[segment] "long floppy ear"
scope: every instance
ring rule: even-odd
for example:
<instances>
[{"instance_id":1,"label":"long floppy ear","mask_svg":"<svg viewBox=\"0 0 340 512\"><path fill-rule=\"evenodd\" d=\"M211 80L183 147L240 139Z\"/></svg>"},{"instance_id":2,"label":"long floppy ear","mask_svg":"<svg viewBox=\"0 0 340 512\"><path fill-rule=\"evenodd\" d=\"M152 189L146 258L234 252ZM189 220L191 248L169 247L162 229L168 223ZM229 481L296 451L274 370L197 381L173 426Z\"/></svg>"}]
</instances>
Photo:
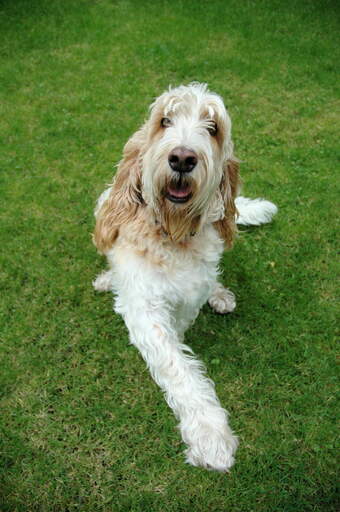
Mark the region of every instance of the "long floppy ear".
<instances>
[{"instance_id":1,"label":"long floppy ear","mask_svg":"<svg viewBox=\"0 0 340 512\"><path fill-rule=\"evenodd\" d=\"M104 253L110 249L118 236L120 227L133 219L136 215L139 208L143 204L143 200L141 190L141 167L140 162L143 149L145 145L146 129L146 123L132 136L126 144L123 151L123 158L118 167L117 173L114 179L109 196L100 209L97 215L97 219L93 239L96 246L100 252Z\"/></svg>"},{"instance_id":2,"label":"long floppy ear","mask_svg":"<svg viewBox=\"0 0 340 512\"><path fill-rule=\"evenodd\" d=\"M234 236L237 230L236 223L237 210L235 204L235 200L240 182L239 171L239 162L234 156L226 161L220 186L220 190L224 204L224 217L214 223L215 226L228 247L232 246Z\"/></svg>"}]
</instances>

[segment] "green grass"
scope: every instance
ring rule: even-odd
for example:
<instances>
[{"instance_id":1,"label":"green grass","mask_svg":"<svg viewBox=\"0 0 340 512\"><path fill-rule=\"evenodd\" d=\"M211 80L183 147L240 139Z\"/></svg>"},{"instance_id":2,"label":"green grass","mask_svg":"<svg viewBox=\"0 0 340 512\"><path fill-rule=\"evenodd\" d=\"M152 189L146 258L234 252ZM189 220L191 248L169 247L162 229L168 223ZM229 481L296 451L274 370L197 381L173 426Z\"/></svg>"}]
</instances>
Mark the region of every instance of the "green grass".
<instances>
[{"instance_id":1,"label":"green grass","mask_svg":"<svg viewBox=\"0 0 340 512\"><path fill-rule=\"evenodd\" d=\"M0 68L0 155L1 415L1 512L142 511L282 512L337 511L335 447L336 387L335 354L336 283L336 229L338 188L339 78L336 72L340 58L337 39L339 11L335 1L186 1L30 0L0 2L1 63ZM147 105L168 86L193 81L205 81L225 98L233 121L236 152L243 162L244 192L251 197L264 196L278 204L281 211L272 225L242 231L234 250L223 257L224 281L236 292L239 307L234 314L224 317L215 315L205 307L186 340L204 362L241 441L234 468L228 476L185 466L175 420L135 348L128 345L127 331L120 317L113 314L110 295L95 295L90 282L105 264L91 244L93 202L111 178L125 142L147 115Z\"/></svg>"}]
</instances>

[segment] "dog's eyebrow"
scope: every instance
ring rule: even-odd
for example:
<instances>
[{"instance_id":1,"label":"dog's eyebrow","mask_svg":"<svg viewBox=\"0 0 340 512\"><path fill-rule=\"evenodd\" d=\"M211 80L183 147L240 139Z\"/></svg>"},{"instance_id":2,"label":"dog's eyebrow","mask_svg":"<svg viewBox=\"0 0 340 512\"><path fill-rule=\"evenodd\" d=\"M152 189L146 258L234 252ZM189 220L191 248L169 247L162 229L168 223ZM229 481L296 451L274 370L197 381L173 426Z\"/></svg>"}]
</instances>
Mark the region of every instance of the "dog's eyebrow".
<instances>
[{"instance_id":1,"label":"dog's eyebrow","mask_svg":"<svg viewBox=\"0 0 340 512\"><path fill-rule=\"evenodd\" d=\"M213 121L216 117L216 113L214 108L210 105L205 105L201 107L200 116L206 120Z\"/></svg>"},{"instance_id":2,"label":"dog's eyebrow","mask_svg":"<svg viewBox=\"0 0 340 512\"><path fill-rule=\"evenodd\" d=\"M177 107L180 105L180 101L178 97L173 97L169 102L167 106L166 106L164 110L164 114L166 115L170 112L175 112Z\"/></svg>"},{"instance_id":3,"label":"dog's eyebrow","mask_svg":"<svg viewBox=\"0 0 340 512\"><path fill-rule=\"evenodd\" d=\"M213 108L213 106L212 108L209 104L208 106L208 109L209 117L213 118L215 114L215 112Z\"/></svg>"}]
</instances>

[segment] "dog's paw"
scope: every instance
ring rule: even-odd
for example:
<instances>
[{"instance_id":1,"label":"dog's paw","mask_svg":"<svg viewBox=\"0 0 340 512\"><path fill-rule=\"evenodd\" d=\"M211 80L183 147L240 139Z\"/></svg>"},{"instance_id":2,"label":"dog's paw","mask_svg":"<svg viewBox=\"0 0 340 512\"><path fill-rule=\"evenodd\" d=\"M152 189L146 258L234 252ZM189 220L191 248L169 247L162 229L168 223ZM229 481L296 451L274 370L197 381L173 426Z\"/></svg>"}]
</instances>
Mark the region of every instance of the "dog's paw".
<instances>
[{"instance_id":1,"label":"dog's paw","mask_svg":"<svg viewBox=\"0 0 340 512\"><path fill-rule=\"evenodd\" d=\"M99 292L104 292L113 290L112 289L112 276L110 271L105 271L100 274L97 277L92 283L95 290Z\"/></svg>"},{"instance_id":2,"label":"dog's paw","mask_svg":"<svg viewBox=\"0 0 340 512\"><path fill-rule=\"evenodd\" d=\"M209 470L213 470L221 472L227 472L235 462L234 455L238 445L238 441L237 437L233 435L232 431L228 427L222 432L206 426L198 435L198 436L194 443L185 451L186 457L186 462L194 466L202 467Z\"/></svg>"},{"instance_id":3,"label":"dog's paw","mask_svg":"<svg viewBox=\"0 0 340 512\"><path fill-rule=\"evenodd\" d=\"M236 307L236 302L235 295L228 289L219 284L218 283L209 300L209 304L214 311L221 314L231 313Z\"/></svg>"}]
</instances>

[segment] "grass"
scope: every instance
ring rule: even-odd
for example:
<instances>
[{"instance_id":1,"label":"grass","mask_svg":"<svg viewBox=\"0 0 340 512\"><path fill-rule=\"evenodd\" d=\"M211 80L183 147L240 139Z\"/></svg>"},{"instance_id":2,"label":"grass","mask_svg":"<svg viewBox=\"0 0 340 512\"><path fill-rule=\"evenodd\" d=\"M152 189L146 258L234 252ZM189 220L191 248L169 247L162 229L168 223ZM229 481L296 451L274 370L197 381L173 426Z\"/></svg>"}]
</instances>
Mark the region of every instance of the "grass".
<instances>
[{"instance_id":1,"label":"grass","mask_svg":"<svg viewBox=\"0 0 340 512\"><path fill-rule=\"evenodd\" d=\"M336 388L335 350L336 286L337 156L339 123L337 114L339 91L338 9L333 1L147 1L71 0L67 1L1 1L0 160L1 412L1 512L132 511L292 512L337 511L335 446ZM90 282L104 265L91 243L93 202L111 177L127 137L143 122L149 102L170 84L188 83L193 80L205 81L226 99L233 122L237 155L243 160L244 192L251 197L264 196L279 204L280 212L273 225L242 231L234 250L223 257L224 281L237 293L238 309L228 317L215 316L206 306L187 336L187 342L207 365L221 400L231 413L231 423L241 439L237 462L228 476L185 466L176 422L135 349L128 345L127 331L121 319L111 311L112 297L95 294Z\"/></svg>"}]
</instances>

